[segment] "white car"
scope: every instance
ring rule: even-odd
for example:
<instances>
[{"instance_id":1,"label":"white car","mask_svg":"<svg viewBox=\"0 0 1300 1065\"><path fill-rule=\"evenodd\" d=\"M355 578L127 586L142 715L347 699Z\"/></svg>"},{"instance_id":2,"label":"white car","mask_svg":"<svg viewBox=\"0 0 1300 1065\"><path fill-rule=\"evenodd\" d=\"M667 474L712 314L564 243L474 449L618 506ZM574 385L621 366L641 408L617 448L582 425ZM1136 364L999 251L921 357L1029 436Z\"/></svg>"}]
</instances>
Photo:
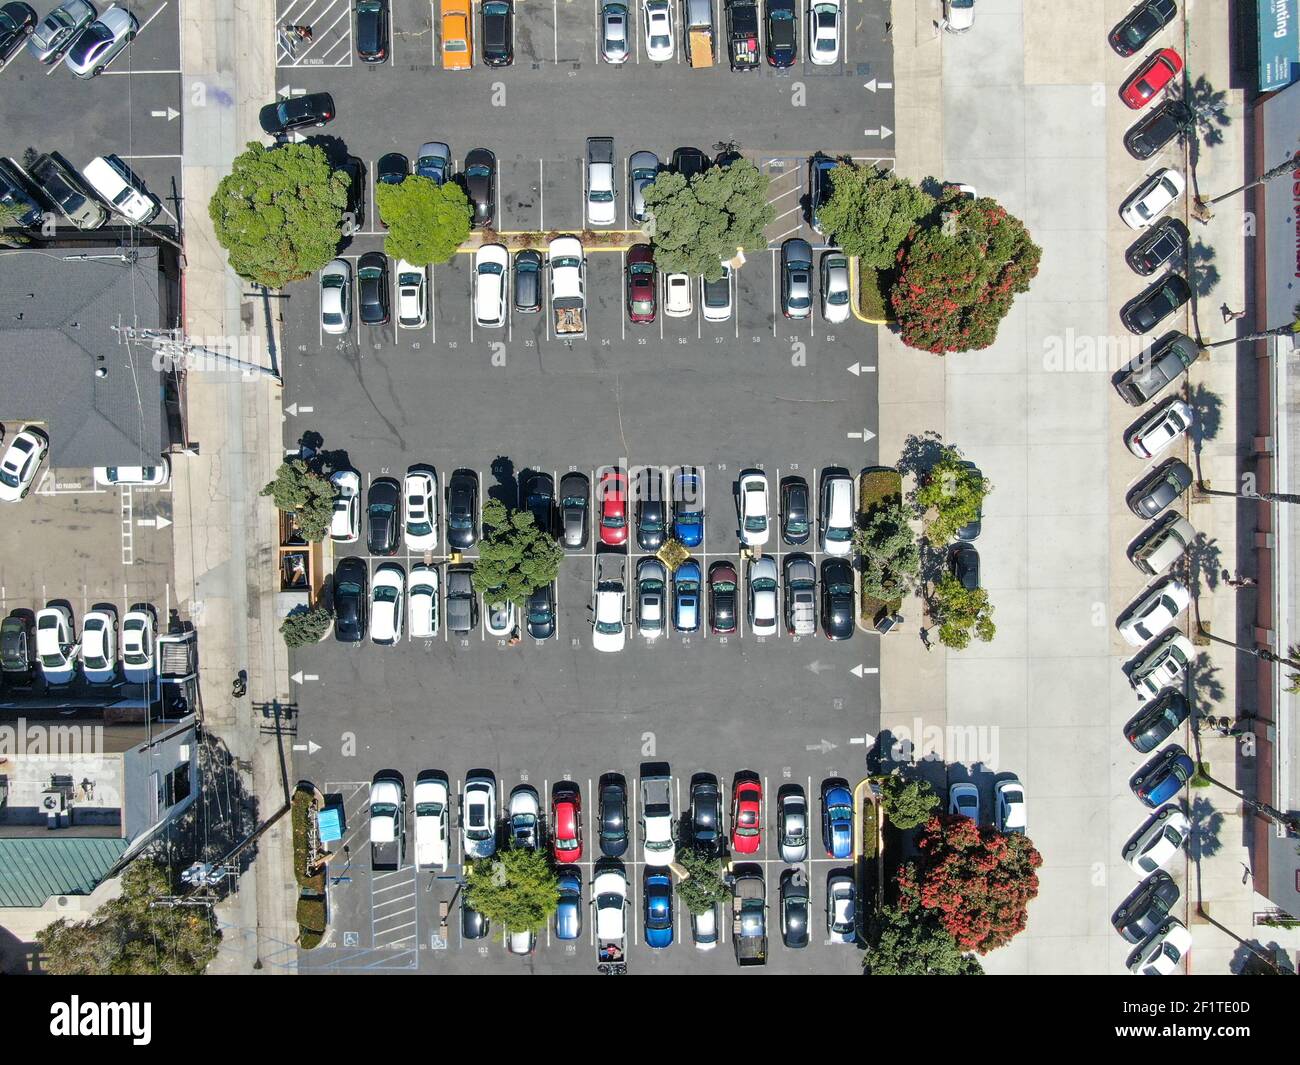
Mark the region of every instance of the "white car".
<instances>
[{"instance_id":1,"label":"white car","mask_svg":"<svg viewBox=\"0 0 1300 1065\"><path fill-rule=\"evenodd\" d=\"M1143 878L1164 867L1184 846L1190 831L1190 822L1178 806L1171 803L1164 806L1149 818L1124 846L1122 856L1138 876Z\"/></svg>"},{"instance_id":2,"label":"white car","mask_svg":"<svg viewBox=\"0 0 1300 1065\"><path fill-rule=\"evenodd\" d=\"M413 266L404 259L399 259L396 265L397 290L397 323L400 328L414 329L424 327L427 322L427 276L424 268Z\"/></svg>"},{"instance_id":3,"label":"white car","mask_svg":"<svg viewBox=\"0 0 1300 1065\"><path fill-rule=\"evenodd\" d=\"M354 470L336 470L329 476L335 492L330 528L330 539L336 543L355 543L359 538L360 475Z\"/></svg>"},{"instance_id":4,"label":"white car","mask_svg":"<svg viewBox=\"0 0 1300 1065\"><path fill-rule=\"evenodd\" d=\"M530 930L517 931L508 929L507 940L507 948L510 953L517 955L530 955L536 946L536 934Z\"/></svg>"},{"instance_id":5,"label":"white car","mask_svg":"<svg viewBox=\"0 0 1300 1065\"><path fill-rule=\"evenodd\" d=\"M25 427L13 438L0 461L0 501L18 501L27 495L43 460L48 452L49 441L45 431L30 425Z\"/></svg>"},{"instance_id":6,"label":"white car","mask_svg":"<svg viewBox=\"0 0 1300 1065\"><path fill-rule=\"evenodd\" d=\"M666 631L668 580L665 566L655 557L646 557L639 561L637 567L637 588L636 617L638 634L650 641L658 638Z\"/></svg>"},{"instance_id":7,"label":"white car","mask_svg":"<svg viewBox=\"0 0 1300 1065\"><path fill-rule=\"evenodd\" d=\"M1196 656L1195 648L1188 637L1175 630L1169 630L1135 660L1129 676L1130 682L1141 700L1153 698L1166 686L1176 686Z\"/></svg>"},{"instance_id":8,"label":"white car","mask_svg":"<svg viewBox=\"0 0 1300 1065\"><path fill-rule=\"evenodd\" d=\"M136 188L132 174L118 157L112 154L105 156L97 156L83 168L82 173L95 193L131 224L141 225L151 222L161 210L161 204L151 195Z\"/></svg>"},{"instance_id":9,"label":"white car","mask_svg":"<svg viewBox=\"0 0 1300 1065\"><path fill-rule=\"evenodd\" d=\"M65 606L50 606L37 612L36 619L36 652L41 664L43 676L48 683L66 683L72 680L75 673L76 651L75 632L71 612Z\"/></svg>"},{"instance_id":10,"label":"white car","mask_svg":"<svg viewBox=\"0 0 1300 1065\"><path fill-rule=\"evenodd\" d=\"M1181 196L1185 190L1185 181L1181 173L1171 168L1166 168L1151 176L1127 200L1121 210L1121 219L1132 229L1141 230L1146 228Z\"/></svg>"},{"instance_id":11,"label":"white car","mask_svg":"<svg viewBox=\"0 0 1300 1065\"><path fill-rule=\"evenodd\" d=\"M1171 625L1190 604L1190 591L1180 580L1171 577L1155 585L1138 601L1120 616L1116 625L1126 642L1135 647L1143 646Z\"/></svg>"},{"instance_id":12,"label":"white car","mask_svg":"<svg viewBox=\"0 0 1300 1065\"><path fill-rule=\"evenodd\" d=\"M949 32L960 33L970 30L973 25L975 0L945 0L945 27Z\"/></svg>"},{"instance_id":13,"label":"white car","mask_svg":"<svg viewBox=\"0 0 1300 1065\"><path fill-rule=\"evenodd\" d=\"M409 550L419 553L436 547L438 542L438 489L435 476L425 468L411 467L404 478L405 515L404 538Z\"/></svg>"},{"instance_id":14,"label":"white car","mask_svg":"<svg viewBox=\"0 0 1300 1065\"><path fill-rule=\"evenodd\" d=\"M740 541L745 546L760 546L768 542L770 534L768 514L769 508L768 482L765 474L758 470L747 470L740 475L738 486L740 517Z\"/></svg>"},{"instance_id":15,"label":"white car","mask_svg":"<svg viewBox=\"0 0 1300 1065\"><path fill-rule=\"evenodd\" d=\"M592 895L596 909L595 924L595 936L598 942L622 944L626 934L627 882L625 873L621 869L615 868L598 873L592 883Z\"/></svg>"},{"instance_id":16,"label":"white car","mask_svg":"<svg viewBox=\"0 0 1300 1065\"><path fill-rule=\"evenodd\" d=\"M445 870L448 863L448 821L449 789L444 775L433 771L422 771L417 778L413 794L415 821L415 861L417 868L438 868Z\"/></svg>"},{"instance_id":17,"label":"white car","mask_svg":"<svg viewBox=\"0 0 1300 1065\"><path fill-rule=\"evenodd\" d=\"M841 15L840 0L818 0L811 5L809 12L809 58L814 65L831 65L838 59L840 46L840 21Z\"/></svg>"},{"instance_id":18,"label":"white car","mask_svg":"<svg viewBox=\"0 0 1300 1065\"><path fill-rule=\"evenodd\" d=\"M749 619L752 632L756 636L769 636L777 634L777 584L778 574L776 562L770 555L749 561L747 576L749 603Z\"/></svg>"},{"instance_id":19,"label":"white car","mask_svg":"<svg viewBox=\"0 0 1300 1065\"><path fill-rule=\"evenodd\" d=\"M1137 457L1147 459L1155 457L1185 434L1192 424L1194 415L1191 406L1181 399L1175 398L1149 412L1144 418L1126 437L1126 444L1130 452Z\"/></svg>"},{"instance_id":20,"label":"white car","mask_svg":"<svg viewBox=\"0 0 1300 1065\"><path fill-rule=\"evenodd\" d=\"M715 281L705 281L701 275L701 303L703 319L714 323L728 321L732 314L732 269L729 263L722 263L723 274L721 278Z\"/></svg>"},{"instance_id":21,"label":"white car","mask_svg":"<svg viewBox=\"0 0 1300 1065\"><path fill-rule=\"evenodd\" d=\"M408 585L408 606L411 638L432 638L439 634L438 598L439 580L437 570L421 563L413 566L410 571Z\"/></svg>"},{"instance_id":22,"label":"white car","mask_svg":"<svg viewBox=\"0 0 1300 1065\"><path fill-rule=\"evenodd\" d=\"M617 200L615 184L615 162L612 138L596 137L588 140L586 168L586 210L587 220L590 225L611 225L617 220Z\"/></svg>"},{"instance_id":23,"label":"white car","mask_svg":"<svg viewBox=\"0 0 1300 1065\"><path fill-rule=\"evenodd\" d=\"M847 321L851 313L850 296L849 269L847 257L837 251L824 253L821 260L821 308L824 321L833 324L839 324Z\"/></svg>"},{"instance_id":24,"label":"white car","mask_svg":"<svg viewBox=\"0 0 1300 1065\"><path fill-rule=\"evenodd\" d=\"M65 55L64 63L75 76L85 79L99 75L127 46L139 30L138 19L124 8L111 5L100 14L98 19L85 29L76 39Z\"/></svg>"},{"instance_id":25,"label":"white car","mask_svg":"<svg viewBox=\"0 0 1300 1065\"><path fill-rule=\"evenodd\" d=\"M509 252L502 244L488 244L479 248L474 257L474 310L476 323L483 328L499 328L504 326L506 321L509 268Z\"/></svg>"},{"instance_id":26,"label":"white car","mask_svg":"<svg viewBox=\"0 0 1300 1065\"><path fill-rule=\"evenodd\" d=\"M475 774L467 779L464 789L462 807L462 841L466 858L488 858L496 852L496 792L494 779L488 774Z\"/></svg>"},{"instance_id":27,"label":"white car","mask_svg":"<svg viewBox=\"0 0 1300 1065\"><path fill-rule=\"evenodd\" d=\"M969 818L978 825L980 821L980 802L978 790L974 784L966 782L950 785L948 813L953 816L964 816Z\"/></svg>"},{"instance_id":28,"label":"white car","mask_svg":"<svg viewBox=\"0 0 1300 1065\"><path fill-rule=\"evenodd\" d=\"M653 62L662 62L671 61L675 54L672 12L670 0L643 0L643 6L647 56Z\"/></svg>"},{"instance_id":29,"label":"white car","mask_svg":"<svg viewBox=\"0 0 1300 1065\"><path fill-rule=\"evenodd\" d=\"M624 622L626 593L622 580L604 580L597 582L593 623L593 648L603 652L617 652L623 649L626 638L626 627Z\"/></svg>"},{"instance_id":30,"label":"white car","mask_svg":"<svg viewBox=\"0 0 1300 1065\"><path fill-rule=\"evenodd\" d=\"M369 792L369 833L371 846L400 843L405 811L405 798L401 781L388 777L380 777L372 781Z\"/></svg>"},{"instance_id":31,"label":"white car","mask_svg":"<svg viewBox=\"0 0 1300 1065\"><path fill-rule=\"evenodd\" d=\"M856 940L856 892L853 879L849 874L839 873L829 877L827 881L827 939L830 944L852 945Z\"/></svg>"},{"instance_id":32,"label":"white car","mask_svg":"<svg viewBox=\"0 0 1300 1065\"><path fill-rule=\"evenodd\" d=\"M1175 973L1193 944L1192 934L1177 918L1169 918L1153 936L1131 953L1127 961L1127 967L1130 973L1137 975L1169 975Z\"/></svg>"},{"instance_id":33,"label":"white car","mask_svg":"<svg viewBox=\"0 0 1300 1065\"><path fill-rule=\"evenodd\" d=\"M1007 779L998 782L995 787L994 799L995 803L995 825L1001 834L1024 834L1027 830L1027 812L1023 786L1018 779Z\"/></svg>"},{"instance_id":34,"label":"white car","mask_svg":"<svg viewBox=\"0 0 1300 1065\"><path fill-rule=\"evenodd\" d=\"M395 564L390 563L379 566L376 570L372 581L371 598L370 637L374 644L386 646L393 645L401 639L403 628L403 601L405 590L405 576L401 568Z\"/></svg>"},{"instance_id":35,"label":"white car","mask_svg":"<svg viewBox=\"0 0 1300 1065\"><path fill-rule=\"evenodd\" d=\"M87 612L83 619L81 653L84 675L89 682L99 684L112 682L117 677L117 620L114 614L98 609Z\"/></svg>"},{"instance_id":36,"label":"white car","mask_svg":"<svg viewBox=\"0 0 1300 1065\"><path fill-rule=\"evenodd\" d=\"M664 276L665 293L664 312L668 317L688 317L693 313L693 307L690 276L685 273L669 273Z\"/></svg>"},{"instance_id":37,"label":"white car","mask_svg":"<svg viewBox=\"0 0 1300 1065\"><path fill-rule=\"evenodd\" d=\"M168 457L164 455L159 458L158 464L151 466L119 466L95 467L93 473L95 484L104 487L124 486L141 487L155 487L167 484L170 478L170 465Z\"/></svg>"},{"instance_id":38,"label":"white car","mask_svg":"<svg viewBox=\"0 0 1300 1065\"><path fill-rule=\"evenodd\" d=\"M490 597L495 593L489 593L484 596L485 610L485 627L488 634L500 638L510 637L517 625L517 611L515 603L509 600Z\"/></svg>"},{"instance_id":39,"label":"white car","mask_svg":"<svg viewBox=\"0 0 1300 1065\"><path fill-rule=\"evenodd\" d=\"M155 665L156 646L153 614L150 610L134 609L126 613L122 623L122 662L128 673L151 673Z\"/></svg>"},{"instance_id":40,"label":"white car","mask_svg":"<svg viewBox=\"0 0 1300 1065\"><path fill-rule=\"evenodd\" d=\"M628 9L623 3L607 2L601 7L601 56L607 63L618 65L626 62L628 55Z\"/></svg>"},{"instance_id":41,"label":"white car","mask_svg":"<svg viewBox=\"0 0 1300 1065\"><path fill-rule=\"evenodd\" d=\"M339 335L347 333L351 326L351 266L346 260L335 258L322 268L320 276L320 301L321 329L328 335Z\"/></svg>"}]
</instances>

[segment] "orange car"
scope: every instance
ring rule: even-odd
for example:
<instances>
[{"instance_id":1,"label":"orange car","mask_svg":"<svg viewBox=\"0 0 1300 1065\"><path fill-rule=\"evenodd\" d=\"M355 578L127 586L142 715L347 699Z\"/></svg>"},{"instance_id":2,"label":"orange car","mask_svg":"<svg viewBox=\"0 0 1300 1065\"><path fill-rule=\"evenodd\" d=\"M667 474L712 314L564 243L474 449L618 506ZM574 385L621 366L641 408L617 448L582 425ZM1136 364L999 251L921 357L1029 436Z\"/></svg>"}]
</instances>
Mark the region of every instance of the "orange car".
<instances>
[{"instance_id":1,"label":"orange car","mask_svg":"<svg viewBox=\"0 0 1300 1065\"><path fill-rule=\"evenodd\" d=\"M470 0L442 0L441 16L442 20L442 61L444 69L470 69L472 65L473 48L472 37L472 18Z\"/></svg>"}]
</instances>

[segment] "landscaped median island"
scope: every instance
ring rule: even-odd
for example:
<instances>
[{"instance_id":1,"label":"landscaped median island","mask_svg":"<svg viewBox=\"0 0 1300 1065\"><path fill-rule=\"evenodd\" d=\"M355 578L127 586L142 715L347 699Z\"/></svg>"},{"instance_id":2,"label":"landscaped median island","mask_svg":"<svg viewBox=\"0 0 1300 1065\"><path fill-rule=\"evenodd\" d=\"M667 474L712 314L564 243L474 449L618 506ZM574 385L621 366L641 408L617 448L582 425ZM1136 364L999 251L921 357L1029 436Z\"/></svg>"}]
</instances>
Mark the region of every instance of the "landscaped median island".
<instances>
[{"instance_id":1,"label":"landscaped median island","mask_svg":"<svg viewBox=\"0 0 1300 1065\"><path fill-rule=\"evenodd\" d=\"M320 944L327 928L328 914L326 891L326 855L321 841L318 818L324 803L321 794L308 784L300 784L292 795L290 812L292 832L294 876L300 892L296 908L299 929L298 943L302 949L312 949Z\"/></svg>"},{"instance_id":2,"label":"landscaped median island","mask_svg":"<svg viewBox=\"0 0 1300 1065\"><path fill-rule=\"evenodd\" d=\"M897 614L920 569L919 549L909 525L909 516L904 506L901 473L890 467L871 467L860 472L858 487L858 527L855 531L855 543L860 559L860 619L863 625L872 626Z\"/></svg>"}]
</instances>

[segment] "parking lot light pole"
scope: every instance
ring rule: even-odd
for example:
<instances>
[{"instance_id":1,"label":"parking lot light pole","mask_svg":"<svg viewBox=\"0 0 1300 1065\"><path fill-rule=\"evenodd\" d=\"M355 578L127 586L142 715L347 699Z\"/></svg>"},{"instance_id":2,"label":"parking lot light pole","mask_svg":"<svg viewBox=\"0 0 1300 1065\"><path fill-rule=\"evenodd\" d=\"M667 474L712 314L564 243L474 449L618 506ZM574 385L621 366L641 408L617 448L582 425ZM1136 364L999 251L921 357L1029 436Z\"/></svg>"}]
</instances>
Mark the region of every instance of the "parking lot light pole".
<instances>
[{"instance_id":1,"label":"parking lot light pole","mask_svg":"<svg viewBox=\"0 0 1300 1065\"><path fill-rule=\"evenodd\" d=\"M1203 224L1207 223L1214 217L1213 206L1241 192L1258 186L1274 178L1292 171L1300 170L1300 152L1260 175L1257 179L1239 186L1225 193L1207 200L1197 195L1192 202L1192 215Z\"/></svg>"}]
</instances>

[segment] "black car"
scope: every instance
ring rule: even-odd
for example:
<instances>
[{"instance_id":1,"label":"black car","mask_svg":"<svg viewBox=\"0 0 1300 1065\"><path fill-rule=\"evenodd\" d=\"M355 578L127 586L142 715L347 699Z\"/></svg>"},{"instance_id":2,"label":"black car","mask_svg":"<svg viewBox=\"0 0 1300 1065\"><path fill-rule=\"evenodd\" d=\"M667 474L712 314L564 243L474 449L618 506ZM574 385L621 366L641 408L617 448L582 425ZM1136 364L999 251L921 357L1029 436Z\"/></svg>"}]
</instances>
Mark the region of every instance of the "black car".
<instances>
[{"instance_id":1,"label":"black car","mask_svg":"<svg viewBox=\"0 0 1300 1065\"><path fill-rule=\"evenodd\" d=\"M490 931L490 921L481 913L473 909L462 900L462 907L461 930L463 938L471 940L482 939L488 936Z\"/></svg>"},{"instance_id":2,"label":"black car","mask_svg":"<svg viewBox=\"0 0 1300 1065\"><path fill-rule=\"evenodd\" d=\"M798 33L797 29L795 7L793 0L767 0L766 9L766 54L769 64L775 68L782 69L792 66L796 59Z\"/></svg>"},{"instance_id":3,"label":"black car","mask_svg":"<svg viewBox=\"0 0 1300 1065\"><path fill-rule=\"evenodd\" d=\"M330 93L312 93L286 99L263 107L258 115L261 127L268 135L281 136L294 130L311 126L323 127L336 116L334 102Z\"/></svg>"},{"instance_id":4,"label":"black car","mask_svg":"<svg viewBox=\"0 0 1300 1065\"><path fill-rule=\"evenodd\" d=\"M34 226L42 220L43 212L41 205L31 191L28 177L8 158L0 158L0 204L14 208L17 212L16 219L17 224L25 227Z\"/></svg>"},{"instance_id":5,"label":"black car","mask_svg":"<svg viewBox=\"0 0 1300 1065\"><path fill-rule=\"evenodd\" d=\"M359 157L348 156L339 169L349 177L344 227L345 235L353 235L365 228L366 190L367 186L365 164Z\"/></svg>"},{"instance_id":6,"label":"black car","mask_svg":"<svg viewBox=\"0 0 1300 1065\"><path fill-rule=\"evenodd\" d=\"M487 0L482 6L482 57L485 65L492 67L510 66L514 60L513 41L513 0Z\"/></svg>"},{"instance_id":7,"label":"black car","mask_svg":"<svg viewBox=\"0 0 1300 1065\"><path fill-rule=\"evenodd\" d=\"M1172 688L1167 688L1135 714L1124 726L1124 736L1138 752L1145 754L1154 750L1180 728L1190 715L1190 704L1182 693Z\"/></svg>"},{"instance_id":8,"label":"black car","mask_svg":"<svg viewBox=\"0 0 1300 1065\"><path fill-rule=\"evenodd\" d=\"M833 640L844 640L852 637L854 629L854 584L852 568L848 561L840 557L823 560L821 576L822 608L822 627L827 638Z\"/></svg>"},{"instance_id":9,"label":"black car","mask_svg":"<svg viewBox=\"0 0 1300 1065\"><path fill-rule=\"evenodd\" d=\"M1179 459L1173 458L1167 460L1140 480L1128 493L1126 500L1131 511L1140 518L1154 518L1182 495L1193 482L1194 476L1189 467Z\"/></svg>"},{"instance_id":10,"label":"black car","mask_svg":"<svg viewBox=\"0 0 1300 1065\"><path fill-rule=\"evenodd\" d=\"M698 773L693 776L690 787L689 823L692 841L695 845L711 853L717 853L722 839L722 797L717 777L710 773Z\"/></svg>"},{"instance_id":11,"label":"black car","mask_svg":"<svg viewBox=\"0 0 1300 1065\"><path fill-rule=\"evenodd\" d=\"M1129 301L1120 312L1121 320L1130 331L1136 334L1149 332L1168 316L1176 311L1190 300L1191 292L1186 280L1179 274L1169 274Z\"/></svg>"},{"instance_id":12,"label":"black car","mask_svg":"<svg viewBox=\"0 0 1300 1065\"><path fill-rule=\"evenodd\" d=\"M559 493L559 500L563 545L571 549L581 549L585 547L588 539L588 519L590 488L589 480L584 474L570 472L561 479Z\"/></svg>"},{"instance_id":13,"label":"black car","mask_svg":"<svg viewBox=\"0 0 1300 1065\"><path fill-rule=\"evenodd\" d=\"M542 277L543 259L541 253L535 250L528 249L517 252L514 257L514 306L516 311L522 313L535 313L541 310L543 301L541 281Z\"/></svg>"},{"instance_id":14,"label":"black car","mask_svg":"<svg viewBox=\"0 0 1300 1065\"><path fill-rule=\"evenodd\" d=\"M626 852L628 845L628 815L626 782L620 774L606 774L600 779L598 798L598 836L601 853L607 857L618 858Z\"/></svg>"},{"instance_id":15,"label":"black car","mask_svg":"<svg viewBox=\"0 0 1300 1065\"><path fill-rule=\"evenodd\" d=\"M333 604L335 615L335 639L341 643L360 644L368 631L368 571L365 561L356 557L348 557L341 560L336 567L333 582Z\"/></svg>"},{"instance_id":16,"label":"black car","mask_svg":"<svg viewBox=\"0 0 1300 1065\"><path fill-rule=\"evenodd\" d=\"M493 152L483 148L474 148L466 156L464 167L465 190L472 208L471 225L476 228L491 226L495 219L497 204L497 161Z\"/></svg>"},{"instance_id":17,"label":"black car","mask_svg":"<svg viewBox=\"0 0 1300 1065\"><path fill-rule=\"evenodd\" d=\"M708 156L698 148L690 147L678 147L672 154L670 168L679 173L688 180L696 174L703 173L709 166Z\"/></svg>"},{"instance_id":18,"label":"black car","mask_svg":"<svg viewBox=\"0 0 1300 1065\"><path fill-rule=\"evenodd\" d=\"M12 679L24 679L31 676L35 662L36 642L34 618L29 612L15 611L0 624L0 670Z\"/></svg>"},{"instance_id":19,"label":"black car","mask_svg":"<svg viewBox=\"0 0 1300 1065\"><path fill-rule=\"evenodd\" d=\"M461 551L472 548L478 539L478 478L474 470L458 469L450 477L447 487L447 543L452 550Z\"/></svg>"},{"instance_id":20,"label":"black car","mask_svg":"<svg viewBox=\"0 0 1300 1065\"><path fill-rule=\"evenodd\" d=\"M1133 271L1143 276L1150 276L1167 263L1180 262L1184 259L1189 240L1189 234L1184 222L1175 218L1166 218L1153 227L1129 247L1125 254L1126 261Z\"/></svg>"},{"instance_id":21,"label":"black car","mask_svg":"<svg viewBox=\"0 0 1300 1065\"><path fill-rule=\"evenodd\" d=\"M787 477L782 480L780 490L781 524L781 535L786 544L799 545L807 543L811 534L811 526L809 506L810 493L807 481L801 477Z\"/></svg>"},{"instance_id":22,"label":"black car","mask_svg":"<svg viewBox=\"0 0 1300 1065\"><path fill-rule=\"evenodd\" d=\"M636 508L637 542L640 548L646 551L656 551L664 544L667 527L667 511L661 476L658 470L651 467L642 472L637 495Z\"/></svg>"},{"instance_id":23,"label":"black car","mask_svg":"<svg viewBox=\"0 0 1300 1065\"><path fill-rule=\"evenodd\" d=\"M980 587L980 561L977 549L971 543L960 543L953 546L949 558L950 571L966 591L977 591Z\"/></svg>"},{"instance_id":24,"label":"black car","mask_svg":"<svg viewBox=\"0 0 1300 1065\"><path fill-rule=\"evenodd\" d=\"M1108 39L1112 47L1119 55L1127 57L1136 53L1177 15L1176 0L1143 0L1110 32Z\"/></svg>"},{"instance_id":25,"label":"black car","mask_svg":"<svg viewBox=\"0 0 1300 1065\"><path fill-rule=\"evenodd\" d=\"M394 478L384 477L373 481L367 493L367 545L371 554L382 555L392 555L396 553L401 526L401 486Z\"/></svg>"},{"instance_id":26,"label":"black car","mask_svg":"<svg viewBox=\"0 0 1300 1065\"><path fill-rule=\"evenodd\" d=\"M555 503L553 478L549 474L533 471L526 475L521 486L526 509L532 514L536 528L545 533L554 535L554 507Z\"/></svg>"},{"instance_id":27,"label":"black car","mask_svg":"<svg viewBox=\"0 0 1300 1065\"><path fill-rule=\"evenodd\" d=\"M1129 943L1141 943L1160 930L1180 896L1179 889L1171 876L1163 870L1158 870L1144 880L1124 901L1112 916L1112 926Z\"/></svg>"},{"instance_id":28,"label":"black car","mask_svg":"<svg viewBox=\"0 0 1300 1065\"><path fill-rule=\"evenodd\" d=\"M1180 101L1165 101L1144 116L1127 131L1124 137L1125 147L1134 158L1146 160L1182 133L1188 126L1188 111Z\"/></svg>"},{"instance_id":29,"label":"black car","mask_svg":"<svg viewBox=\"0 0 1300 1065\"><path fill-rule=\"evenodd\" d=\"M377 184L393 185L402 183L410 173L410 166L408 158L401 153L393 152L380 157L375 166L375 180ZM387 225L379 214L377 208L376 212L379 223L387 229Z\"/></svg>"},{"instance_id":30,"label":"black car","mask_svg":"<svg viewBox=\"0 0 1300 1065\"><path fill-rule=\"evenodd\" d=\"M356 48L358 57L364 62L382 62L388 57L389 43L389 7L388 0L357 0L355 11L356 15Z\"/></svg>"},{"instance_id":31,"label":"black car","mask_svg":"<svg viewBox=\"0 0 1300 1065\"><path fill-rule=\"evenodd\" d=\"M555 634L556 618L553 583L548 583L527 596L524 609L527 632L533 639L541 641L549 638Z\"/></svg>"},{"instance_id":32,"label":"black car","mask_svg":"<svg viewBox=\"0 0 1300 1065\"><path fill-rule=\"evenodd\" d=\"M389 321L389 295L390 291L387 256L381 252L368 252L360 257L357 268L358 302L361 322L368 325L383 325Z\"/></svg>"},{"instance_id":33,"label":"black car","mask_svg":"<svg viewBox=\"0 0 1300 1065\"><path fill-rule=\"evenodd\" d=\"M786 869L781 875L779 891L782 942L787 948L802 949L809 944L808 922L810 902L806 876L802 870Z\"/></svg>"},{"instance_id":34,"label":"black car","mask_svg":"<svg viewBox=\"0 0 1300 1065\"><path fill-rule=\"evenodd\" d=\"M0 7L0 70L4 67L16 53L22 49L35 29L38 17L36 13L28 4L20 2L9 2Z\"/></svg>"}]
</instances>

